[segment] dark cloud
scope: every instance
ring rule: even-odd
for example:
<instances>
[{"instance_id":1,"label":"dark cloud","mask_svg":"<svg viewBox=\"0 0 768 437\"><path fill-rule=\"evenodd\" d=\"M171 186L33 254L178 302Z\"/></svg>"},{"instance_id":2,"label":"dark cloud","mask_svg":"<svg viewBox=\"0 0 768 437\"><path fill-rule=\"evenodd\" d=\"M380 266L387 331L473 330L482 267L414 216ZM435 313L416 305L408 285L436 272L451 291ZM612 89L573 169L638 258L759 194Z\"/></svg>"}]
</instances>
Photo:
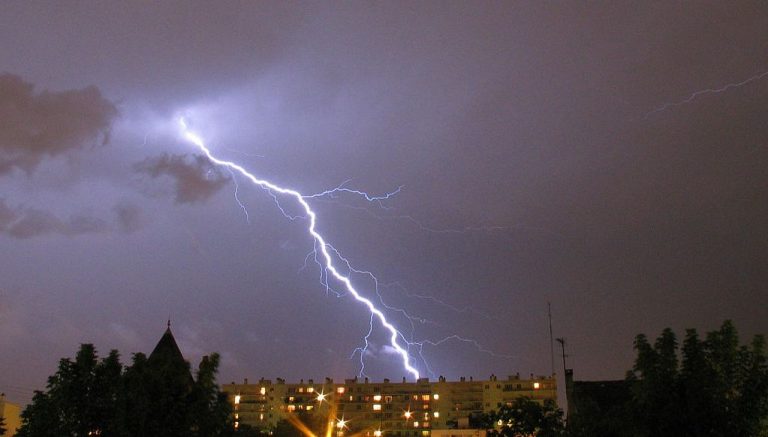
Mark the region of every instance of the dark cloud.
<instances>
[{"instance_id":1,"label":"dark cloud","mask_svg":"<svg viewBox=\"0 0 768 437\"><path fill-rule=\"evenodd\" d=\"M0 232L15 238L24 239L50 234L57 234L67 236L74 236L86 234L106 232L110 228L105 221L96 218L80 215L74 215L66 219L62 219L51 213L35 208L11 207L6 204L4 199L0 199Z\"/></svg>"},{"instance_id":2,"label":"dark cloud","mask_svg":"<svg viewBox=\"0 0 768 437\"><path fill-rule=\"evenodd\" d=\"M155 178L162 176L168 176L174 180L175 201L180 204L200 202L207 200L227 184L229 178L225 175L206 158L198 155L178 155L166 153L158 157L148 158L134 166L135 170Z\"/></svg>"},{"instance_id":3,"label":"dark cloud","mask_svg":"<svg viewBox=\"0 0 768 437\"><path fill-rule=\"evenodd\" d=\"M45 91L35 94L34 85L15 75L5 73L0 75L0 174L6 173L17 167L28 172L33 170L44 157L57 155L95 141L99 141L103 144L108 141L110 125L118 113L115 105L103 97L98 89L92 86L81 89L58 92Z\"/></svg>"},{"instance_id":4,"label":"dark cloud","mask_svg":"<svg viewBox=\"0 0 768 437\"><path fill-rule=\"evenodd\" d=\"M132 233L139 230L143 224L142 209L132 203L122 202L114 206L113 209L116 215L119 228L126 233Z\"/></svg>"}]
</instances>

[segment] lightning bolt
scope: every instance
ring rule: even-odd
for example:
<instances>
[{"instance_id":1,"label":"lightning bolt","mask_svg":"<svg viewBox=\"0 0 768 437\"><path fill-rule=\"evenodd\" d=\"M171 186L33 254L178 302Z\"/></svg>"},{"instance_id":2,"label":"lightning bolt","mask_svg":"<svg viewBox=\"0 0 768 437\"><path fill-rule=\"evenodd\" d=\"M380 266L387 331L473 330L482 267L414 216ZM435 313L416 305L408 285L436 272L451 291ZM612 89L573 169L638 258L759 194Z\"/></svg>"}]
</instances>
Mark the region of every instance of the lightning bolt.
<instances>
[{"instance_id":1,"label":"lightning bolt","mask_svg":"<svg viewBox=\"0 0 768 437\"><path fill-rule=\"evenodd\" d=\"M443 326L436 322L422 317L416 316L401 308L386 303L380 290L380 283L378 279L372 272L353 268L348 260L339 253L337 249L328 244L329 250L344 264L349 276L353 273L366 276L373 282L375 292L381 305L388 310L402 314L411 323L410 339L406 339L401 332L402 341L407 344L409 349L414 348L428 373L434 377L435 373L430 366L428 361L423 354L425 345L437 347L452 341L457 341L473 345L480 352L497 358L512 359L511 355L497 353L484 347L481 343L474 339L461 336L457 334L453 334L438 340L414 340L416 328L416 323L422 324L432 324L438 326ZM395 282L394 284L383 284L384 288L394 285L400 288L406 296L429 300L440 304L457 313L464 313L473 312L490 319L499 319L470 307L460 308L453 306L430 296L410 294L400 283ZM373 329L373 316L372 314L368 331L363 340L363 345L354 349L350 356L350 360L359 354L360 364L359 377L365 377L365 356L370 346L370 339ZM320 281L327 291L333 293L339 298L343 295L329 287L326 276L321 275ZM305 266L308 259L314 255L311 251L305 258ZM319 261L315 258L315 263Z\"/></svg>"},{"instance_id":2,"label":"lightning bolt","mask_svg":"<svg viewBox=\"0 0 768 437\"><path fill-rule=\"evenodd\" d=\"M764 77L768 76L768 70L750 77L740 82L733 83L729 83L718 88L710 88L697 91L693 93L685 99L680 101L667 103L647 113L644 118L648 118L649 116L676 106L680 106L691 102L700 96L710 94L722 93L732 88L740 87L761 79Z\"/></svg>"},{"instance_id":3,"label":"lightning bolt","mask_svg":"<svg viewBox=\"0 0 768 437\"><path fill-rule=\"evenodd\" d=\"M324 237L316 230L317 215L306 200L308 197L295 190L277 185L267 180L258 178L243 167L233 162L220 159L213 155L200 136L189 128L184 118L180 118L179 122L183 137L189 142L197 147L211 162L237 173L268 192L284 215L293 220L299 217L288 214L280 204L277 194L291 198L300 206L309 222L307 232L312 236L315 249L321 256L316 261L321 264L326 275L330 274L335 279L342 284L345 290L369 310L372 321L375 317L390 334L390 344L401 357L403 368L416 379L420 378L418 370L411 365L411 358L407 350L401 346L400 340L405 338L386 317L382 311L370 300L362 296L353 285L349 276L342 274L336 267L330 252L337 252L326 241ZM317 194L327 195L333 192L355 192L340 186L333 190ZM318 195L311 195L310 198Z\"/></svg>"}]
</instances>

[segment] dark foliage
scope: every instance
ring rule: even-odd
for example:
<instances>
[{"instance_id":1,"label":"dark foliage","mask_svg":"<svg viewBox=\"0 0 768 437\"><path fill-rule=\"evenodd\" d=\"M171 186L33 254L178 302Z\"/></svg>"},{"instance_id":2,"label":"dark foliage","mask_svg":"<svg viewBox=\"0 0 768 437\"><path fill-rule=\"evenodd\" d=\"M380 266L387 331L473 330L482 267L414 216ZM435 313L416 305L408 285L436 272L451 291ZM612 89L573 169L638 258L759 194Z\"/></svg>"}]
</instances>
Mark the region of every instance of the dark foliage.
<instances>
[{"instance_id":1,"label":"dark foliage","mask_svg":"<svg viewBox=\"0 0 768 437\"><path fill-rule=\"evenodd\" d=\"M496 411L478 418L482 428L486 429L489 436L520 437L554 437L564 435L563 411L558 408L553 400L548 399L541 403L526 397L516 398L511 404L502 406Z\"/></svg>"},{"instance_id":2,"label":"dark foliage","mask_svg":"<svg viewBox=\"0 0 768 437\"><path fill-rule=\"evenodd\" d=\"M756 336L749 345L740 345L737 332L731 321L725 321L718 331L709 332L703 341L695 330L688 329L681 348L674 333L666 328L653 344L642 333L636 337L634 345L637 355L634 367L628 374L627 381L631 393L626 404L615 406L611 414L588 402L580 404L577 412L569 417L568 431L571 436L587 436L648 437L652 436L709 437L731 436L738 437L768 437L768 365L766 360L765 341L762 336Z\"/></svg>"},{"instance_id":3,"label":"dark foliage","mask_svg":"<svg viewBox=\"0 0 768 437\"><path fill-rule=\"evenodd\" d=\"M215 382L219 361L218 354L203 358L195 379L191 376L189 364L182 360L148 360L144 354L134 354L132 366L123 367L115 350L100 361L92 345L83 344L74 361L67 358L61 360L57 372L49 378L46 391L36 391L31 404L22 412L22 425L17 433L17 437L50 437L98 435L110 437L168 436L175 437L206 437L232 435L231 407Z\"/></svg>"}]
</instances>

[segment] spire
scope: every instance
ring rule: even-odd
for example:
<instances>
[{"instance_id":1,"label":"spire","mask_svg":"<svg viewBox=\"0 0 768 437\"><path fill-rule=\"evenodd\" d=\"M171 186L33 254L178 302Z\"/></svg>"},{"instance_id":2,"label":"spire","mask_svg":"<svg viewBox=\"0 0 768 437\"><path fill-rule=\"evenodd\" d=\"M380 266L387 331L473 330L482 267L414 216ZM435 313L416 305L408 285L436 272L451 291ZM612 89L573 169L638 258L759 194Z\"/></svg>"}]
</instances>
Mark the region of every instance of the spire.
<instances>
[{"instance_id":1,"label":"spire","mask_svg":"<svg viewBox=\"0 0 768 437\"><path fill-rule=\"evenodd\" d=\"M147 364L156 371L167 377L174 377L183 373L186 380L190 387L194 381L190 369L189 365L184 358L172 333L170 327L170 318L167 323L167 328L152 352L148 357Z\"/></svg>"},{"instance_id":2,"label":"spire","mask_svg":"<svg viewBox=\"0 0 768 437\"><path fill-rule=\"evenodd\" d=\"M149 356L149 361L155 361L159 360L163 361L167 360L179 362L184 362L183 356L170 329L170 318L167 323L167 329Z\"/></svg>"}]
</instances>

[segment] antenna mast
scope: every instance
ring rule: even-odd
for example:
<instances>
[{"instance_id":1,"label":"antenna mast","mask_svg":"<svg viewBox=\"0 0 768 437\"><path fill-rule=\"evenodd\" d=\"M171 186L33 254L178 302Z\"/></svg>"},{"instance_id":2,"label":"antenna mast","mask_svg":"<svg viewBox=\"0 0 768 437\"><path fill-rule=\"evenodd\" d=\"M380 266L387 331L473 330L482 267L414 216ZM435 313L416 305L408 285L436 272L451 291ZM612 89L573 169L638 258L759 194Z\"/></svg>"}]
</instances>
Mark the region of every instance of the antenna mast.
<instances>
[{"instance_id":1,"label":"antenna mast","mask_svg":"<svg viewBox=\"0 0 768 437\"><path fill-rule=\"evenodd\" d=\"M556 341L561 344L562 350L562 356L563 364L564 376L566 372L566 358L567 356L565 352L565 346L566 342L565 338L557 338Z\"/></svg>"},{"instance_id":2,"label":"antenna mast","mask_svg":"<svg viewBox=\"0 0 768 437\"><path fill-rule=\"evenodd\" d=\"M549 330L550 341L551 357L551 375L553 376L555 375L554 352L554 343L552 325L551 303L547 301L548 308Z\"/></svg>"}]
</instances>

